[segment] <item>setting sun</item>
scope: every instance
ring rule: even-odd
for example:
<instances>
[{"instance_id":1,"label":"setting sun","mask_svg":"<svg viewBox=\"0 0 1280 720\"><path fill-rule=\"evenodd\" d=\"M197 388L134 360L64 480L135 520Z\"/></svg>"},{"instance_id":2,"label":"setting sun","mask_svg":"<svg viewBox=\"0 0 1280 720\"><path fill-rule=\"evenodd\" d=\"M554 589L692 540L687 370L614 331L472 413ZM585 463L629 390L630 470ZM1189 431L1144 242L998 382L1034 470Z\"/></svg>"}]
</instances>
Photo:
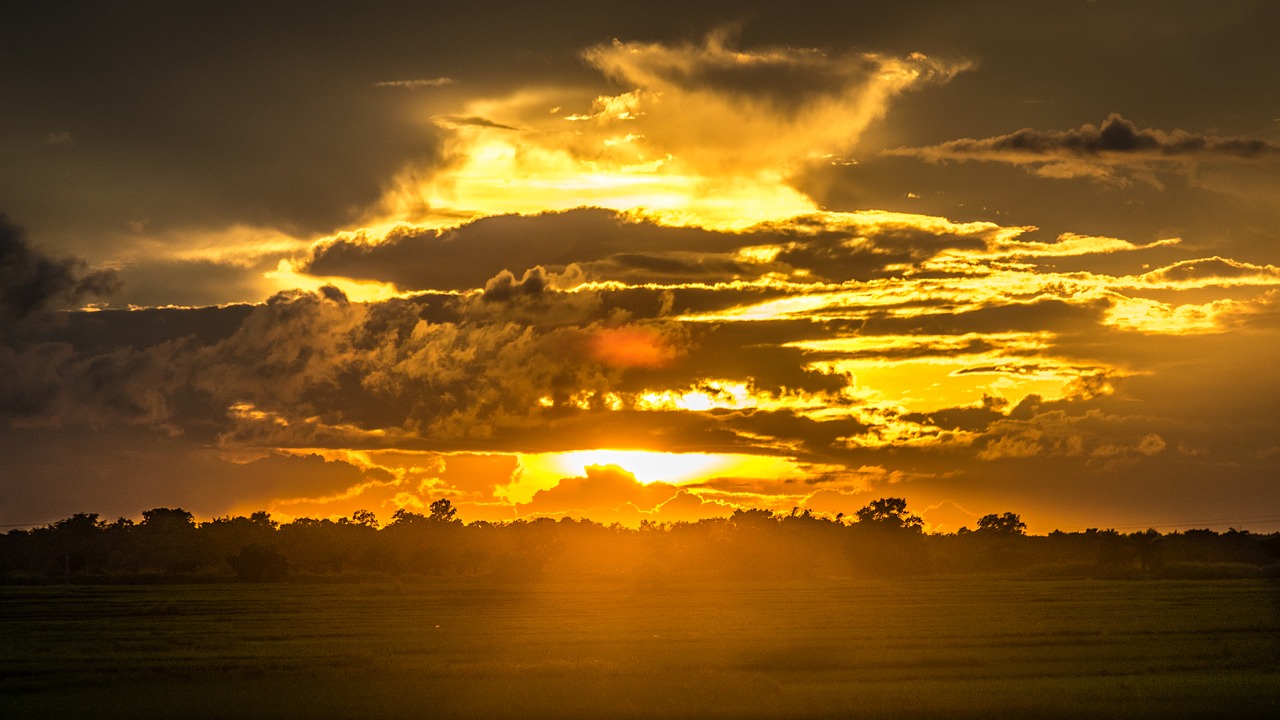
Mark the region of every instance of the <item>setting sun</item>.
<instances>
[{"instance_id":1,"label":"setting sun","mask_svg":"<svg viewBox=\"0 0 1280 720\"><path fill-rule=\"evenodd\" d=\"M738 458L697 453L682 454L629 450L589 450L567 453L553 457L551 461L563 474L581 474L590 465L616 465L630 472L642 483L661 481L676 484L709 476L738 462Z\"/></svg>"},{"instance_id":2,"label":"setting sun","mask_svg":"<svg viewBox=\"0 0 1280 720\"><path fill-rule=\"evenodd\" d=\"M643 485L658 483L673 485L694 485L717 478L732 478L745 481L779 481L803 476L803 470L792 460L777 456L715 453L678 453L635 450L600 449L555 453L521 455L512 482L501 491L509 502L528 503L538 491L554 488L561 479L586 476L591 467L615 467ZM625 502L628 498L618 497L613 504Z\"/></svg>"}]
</instances>

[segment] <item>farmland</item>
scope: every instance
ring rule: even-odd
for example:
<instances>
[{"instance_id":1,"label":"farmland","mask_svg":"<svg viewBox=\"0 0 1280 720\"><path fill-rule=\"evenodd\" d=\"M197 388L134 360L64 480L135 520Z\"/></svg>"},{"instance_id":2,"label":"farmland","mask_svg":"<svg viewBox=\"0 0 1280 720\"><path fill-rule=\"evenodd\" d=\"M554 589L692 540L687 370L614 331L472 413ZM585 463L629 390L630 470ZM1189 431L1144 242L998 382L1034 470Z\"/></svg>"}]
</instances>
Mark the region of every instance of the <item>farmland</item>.
<instances>
[{"instance_id":1,"label":"farmland","mask_svg":"<svg viewBox=\"0 0 1280 720\"><path fill-rule=\"evenodd\" d=\"M684 579L646 581L600 578L521 582L478 577L423 578L411 581L106 585L21 585L0 587L0 697L5 718L71 716L91 707L97 717L827 717L1245 717L1280 710L1280 612L1274 579L1038 579L972 576L911 579L701 582Z\"/></svg>"}]
</instances>

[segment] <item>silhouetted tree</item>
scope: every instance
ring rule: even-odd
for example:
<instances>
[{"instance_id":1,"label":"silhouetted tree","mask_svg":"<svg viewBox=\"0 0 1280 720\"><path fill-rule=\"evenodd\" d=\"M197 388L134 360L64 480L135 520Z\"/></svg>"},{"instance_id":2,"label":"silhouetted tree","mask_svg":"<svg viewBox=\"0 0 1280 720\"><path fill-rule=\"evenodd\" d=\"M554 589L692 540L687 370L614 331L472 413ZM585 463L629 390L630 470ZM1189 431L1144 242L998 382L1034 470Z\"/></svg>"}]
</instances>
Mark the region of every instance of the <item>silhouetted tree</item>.
<instances>
[{"instance_id":1,"label":"silhouetted tree","mask_svg":"<svg viewBox=\"0 0 1280 720\"><path fill-rule=\"evenodd\" d=\"M264 511L258 511L253 513L249 517L249 521L253 524L267 529L274 530L279 529L279 523L273 520L268 512Z\"/></svg>"},{"instance_id":2,"label":"silhouetted tree","mask_svg":"<svg viewBox=\"0 0 1280 720\"><path fill-rule=\"evenodd\" d=\"M761 529L776 526L777 520L773 512L767 509L754 508L750 509L735 509L729 519L730 523L740 529Z\"/></svg>"},{"instance_id":3,"label":"silhouetted tree","mask_svg":"<svg viewBox=\"0 0 1280 720\"><path fill-rule=\"evenodd\" d=\"M428 516L401 508L393 513L391 522L388 526L388 529L399 527L401 528L418 525L426 521Z\"/></svg>"},{"instance_id":4,"label":"silhouetted tree","mask_svg":"<svg viewBox=\"0 0 1280 720\"><path fill-rule=\"evenodd\" d=\"M55 553L59 556L60 570L68 576L91 565L101 566L103 558L99 557L101 553L104 524L100 522L96 513L79 513L58 522L51 527Z\"/></svg>"},{"instance_id":5,"label":"silhouetted tree","mask_svg":"<svg viewBox=\"0 0 1280 720\"><path fill-rule=\"evenodd\" d=\"M349 521L342 520L340 523L345 522L352 524L377 529L379 524L375 515L372 511L361 509L354 512Z\"/></svg>"},{"instance_id":6,"label":"silhouetted tree","mask_svg":"<svg viewBox=\"0 0 1280 720\"><path fill-rule=\"evenodd\" d=\"M1099 530L1093 528L1086 530L1086 536L1092 536L1096 542L1098 562L1100 567L1109 570L1114 570L1123 568L1128 558L1126 544L1122 536L1114 529Z\"/></svg>"},{"instance_id":7,"label":"silhouetted tree","mask_svg":"<svg viewBox=\"0 0 1280 720\"><path fill-rule=\"evenodd\" d=\"M383 532L387 533L385 547L386 555L397 569L406 572L425 572L439 574L450 571L452 567L465 565L466 561L461 556L460 547L462 523L456 519L456 511L446 498L431 503L429 516L401 508L393 514L392 521Z\"/></svg>"},{"instance_id":8,"label":"silhouetted tree","mask_svg":"<svg viewBox=\"0 0 1280 720\"><path fill-rule=\"evenodd\" d=\"M1154 529L1149 529L1143 532L1135 532L1129 536L1129 541L1134 548L1139 560L1141 571L1147 573L1157 570L1162 566L1161 550L1163 542L1159 532Z\"/></svg>"},{"instance_id":9,"label":"silhouetted tree","mask_svg":"<svg viewBox=\"0 0 1280 720\"><path fill-rule=\"evenodd\" d=\"M856 522L847 523L800 509L781 515L762 509L736 510L731 517L689 522L644 522L639 530L582 519L532 519L464 524L449 499L433 501L427 514L400 509L382 530L372 512L359 510L348 520L301 518L280 525L265 512L196 524L189 511L161 507L146 511L138 524L126 519L104 524L95 514L81 513L43 527L0 534L0 576L10 579L119 573L166 573L189 576L232 572L244 581L280 580L287 573L342 573L493 574L514 579L558 573L568 576L593 573L661 580L781 577L822 577L849 573L894 576L928 573L935 565L949 572L1010 570L1035 564L1108 575L1161 571L1167 573L1263 572L1280 557L1280 534L1261 536L1242 531L1191 530L1163 535L1154 530L1123 535L1111 529L1029 536L1016 513L991 514L979 519L976 531L927 535L902 498L880 498L856 513Z\"/></svg>"},{"instance_id":10,"label":"silhouetted tree","mask_svg":"<svg viewBox=\"0 0 1280 720\"><path fill-rule=\"evenodd\" d=\"M982 517L977 521L977 532L1006 536L1020 536L1025 534L1026 523L1022 521L1019 515L1011 512L1006 512L1002 514L989 514Z\"/></svg>"},{"instance_id":11,"label":"silhouetted tree","mask_svg":"<svg viewBox=\"0 0 1280 720\"><path fill-rule=\"evenodd\" d=\"M254 544L245 547L236 553L228 557L227 561L240 580L247 582L270 582L282 580L288 570L288 561L279 551L272 547Z\"/></svg>"},{"instance_id":12,"label":"silhouetted tree","mask_svg":"<svg viewBox=\"0 0 1280 720\"><path fill-rule=\"evenodd\" d=\"M906 499L889 497L876 500L854 513L858 521L848 528L848 556L855 572L889 576L911 575L927 572L929 564L924 540L922 519L907 510Z\"/></svg>"},{"instance_id":13,"label":"silhouetted tree","mask_svg":"<svg viewBox=\"0 0 1280 720\"><path fill-rule=\"evenodd\" d=\"M1007 512L999 514L987 514L977 520L976 531L965 534L965 540L977 550L978 554L971 557L972 567L1007 571L1025 565L1028 561L1025 553L1026 543L1024 542L1026 525L1016 513Z\"/></svg>"},{"instance_id":14,"label":"silhouetted tree","mask_svg":"<svg viewBox=\"0 0 1280 720\"><path fill-rule=\"evenodd\" d=\"M184 509L155 508L143 512L143 520L134 529L132 535L143 568L171 573L192 572L210 560L200 551L206 549L199 544L193 515Z\"/></svg>"},{"instance_id":15,"label":"silhouetted tree","mask_svg":"<svg viewBox=\"0 0 1280 720\"><path fill-rule=\"evenodd\" d=\"M430 508L430 518L436 522L445 523L457 522L456 514L457 512L448 499L440 499L431 503Z\"/></svg>"},{"instance_id":16,"label":"silhouetted tree","mask_svg":"<svg viewBox=\"0 0 1280 720\"><path fill-rule=\"evenodd\" d=\"M915 532L922 532L923 522L920 517L909 513L906 508L906 500L902 498L890 497L876 500L856 512L857 522L882 528L907 530Z\"/></svg>"}]
</instances>

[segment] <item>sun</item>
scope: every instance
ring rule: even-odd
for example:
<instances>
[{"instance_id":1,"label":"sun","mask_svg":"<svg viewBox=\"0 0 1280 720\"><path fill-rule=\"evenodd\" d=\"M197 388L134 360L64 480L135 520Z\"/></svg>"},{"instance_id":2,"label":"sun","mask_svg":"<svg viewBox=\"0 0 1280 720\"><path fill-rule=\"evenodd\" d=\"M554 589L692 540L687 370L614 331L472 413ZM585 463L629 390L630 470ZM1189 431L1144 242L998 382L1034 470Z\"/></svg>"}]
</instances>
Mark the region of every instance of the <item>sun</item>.
<instances>
[{"instance_id":1,"label":"sun","mask_svg":"<svg viewBox=\"0 0 1280 720\"><path fill-rule=\"evenodd\" d=\"M598 449L565 453L555 458L553 462L567 475L583 475L586 467L596 465L616 465L633 474L639 482L646 484L657 481L679 484L711 475L730 464L727 456L699 453L673 453L633 450Z\"/></svg>"},{"instance_id":2,"label":"sun","mask_svg":"<svg viewBox=\"0 0 1280 720\"><path fill-rule=\"evenodd\" d=\"M783 479L804 477L806 471L795 461L787 457L736 453L674 453L642 450L606 448L553 453L518 454L518 468L511 482L498 488L497 495L511 503L527 503L537 491L554 487L564 478L585 476L587 466L615 465L630 473L642 484L664 482L677 485L695 483L717 478Z\"/></svg>"}]
</instances>

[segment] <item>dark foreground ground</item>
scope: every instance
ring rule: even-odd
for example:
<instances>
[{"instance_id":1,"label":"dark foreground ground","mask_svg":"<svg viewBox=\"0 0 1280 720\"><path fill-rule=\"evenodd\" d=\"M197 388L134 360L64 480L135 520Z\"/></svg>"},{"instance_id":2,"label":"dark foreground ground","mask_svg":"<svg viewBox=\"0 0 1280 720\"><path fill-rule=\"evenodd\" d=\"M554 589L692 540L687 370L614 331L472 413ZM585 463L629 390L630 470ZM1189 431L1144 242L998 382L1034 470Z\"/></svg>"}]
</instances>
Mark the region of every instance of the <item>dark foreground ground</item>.
<instances>
[{"instance_id":1,"label":"dark foreground ground","mask_svg":"<svg viewBox=\"0 0 1280 720\"><path fill-rule=\"evenodd\" d=\"M1280 617L1275 580L1017 580L968 578L940 580L645 585L597 580L535 584L463 579L425 580L419 583L0 587L0 717L362 717L902 717L1280 717Z\"/></svg>"}]
</instances>

